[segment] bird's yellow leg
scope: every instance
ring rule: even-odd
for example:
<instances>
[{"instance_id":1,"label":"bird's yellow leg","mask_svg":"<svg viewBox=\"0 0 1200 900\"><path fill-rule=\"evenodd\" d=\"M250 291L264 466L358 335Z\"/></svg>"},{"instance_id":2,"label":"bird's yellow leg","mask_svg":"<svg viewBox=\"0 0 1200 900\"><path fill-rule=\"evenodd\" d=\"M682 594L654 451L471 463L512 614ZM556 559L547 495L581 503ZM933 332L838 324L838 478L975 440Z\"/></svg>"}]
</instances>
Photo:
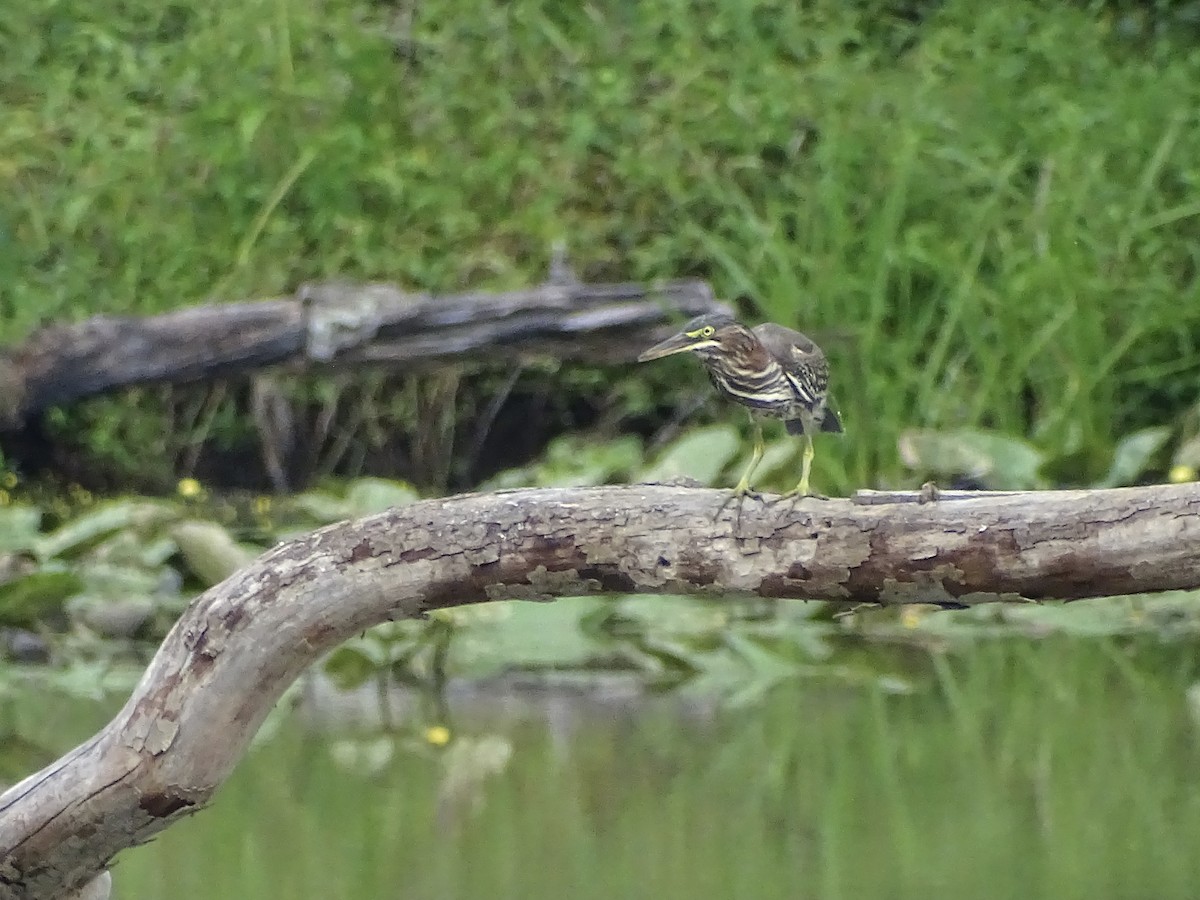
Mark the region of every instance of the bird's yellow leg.
<instances>
[{"instance_id":1,"label":"bird's yellow leg","mask_svg":"<svg viewBox=\"0 0 1200 900\"><path fill-rule=\"evenodd\" d=\"M794 488L782 495L786 497L797 496L810 496L809 479L812 461L815 454L812 437L807 430L804 435L805 445L802 455L802 472L800 480Z\"/></svg>"},{"instance_id":2,"label":"bird's yellow leg","mask_svg":"<svg viewBox=\"0 0 1200 900\"><path fill-rule=\"evenodd\" d=\"M744 473L734 489L735 496L748 494L752 492L750 486L750 478L764 456L764 441L762 424L755 418L753 422L755 430L754 445L750 462Z\"/></svg>"}]
</instances>

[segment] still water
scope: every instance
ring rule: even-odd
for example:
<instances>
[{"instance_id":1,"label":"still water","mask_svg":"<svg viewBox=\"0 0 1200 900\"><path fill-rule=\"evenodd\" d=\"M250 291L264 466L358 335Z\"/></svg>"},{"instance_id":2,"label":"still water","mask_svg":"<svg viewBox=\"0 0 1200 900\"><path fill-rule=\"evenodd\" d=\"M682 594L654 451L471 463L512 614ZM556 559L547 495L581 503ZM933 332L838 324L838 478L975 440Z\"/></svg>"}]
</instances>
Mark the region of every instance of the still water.
<instances>
[{"instance_id":1,"label":"still water","mask_svg":"<svg viewBox=\"0 0 1200 900\"><path fill-rule=\"evenodd\" d=\"M442 729L401 723L393 735L316 732L299 713L285 714L255 746L210 808L119 858L113 872L116 896L130 900L364 898L844 898L1196 898L1200 881L1200 749L1190 694L1198 673L1191 644L1060 638L984 642L963 653L929 656L906 691L818 676L785 681L750 703L712 707L701 701L595 702L579 697L524 704L476 701L449 710Z\"/></svg>"}]
</instances>

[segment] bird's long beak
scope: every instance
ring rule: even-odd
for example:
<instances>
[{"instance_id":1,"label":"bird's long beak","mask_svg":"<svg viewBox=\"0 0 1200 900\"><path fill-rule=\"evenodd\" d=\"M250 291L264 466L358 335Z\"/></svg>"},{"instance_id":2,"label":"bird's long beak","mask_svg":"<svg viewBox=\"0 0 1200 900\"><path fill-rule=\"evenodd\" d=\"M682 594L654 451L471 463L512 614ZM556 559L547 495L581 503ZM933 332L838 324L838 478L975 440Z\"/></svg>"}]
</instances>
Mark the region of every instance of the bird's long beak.
<instances>
[{"instance_id":1,"label":"bird's long beak","mask_svg":"<svg viewBox=\"0 0 1200 900\"><path fill-rule=\"evenodd\" d=\"M653 360L692 349L697 344L696 340L685 332L681 332L653 346L639 355L638 362L644 362Z\"/></svg>"}]
</instances>

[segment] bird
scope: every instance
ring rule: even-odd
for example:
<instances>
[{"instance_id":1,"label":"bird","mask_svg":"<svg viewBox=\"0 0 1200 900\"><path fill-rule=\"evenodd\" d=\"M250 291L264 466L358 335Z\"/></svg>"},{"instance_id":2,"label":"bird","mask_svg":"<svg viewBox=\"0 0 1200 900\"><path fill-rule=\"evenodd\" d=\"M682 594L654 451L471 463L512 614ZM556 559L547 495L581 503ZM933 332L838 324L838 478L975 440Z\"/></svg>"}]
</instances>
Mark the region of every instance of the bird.
<instances>
[{"instance_id":1,"label":"bird","mask_svg":"<svg viewBox=\"0 0 1200 900\"><path fill-rule=\"evenodd\" d=\"M748 409L755 432L751 462L734 489L734 497L752 493L749 480L764 455L763 417L783 419L788 434L804 436L801 476L797 485L783 496L811 496L809 478L814 452L813 439L814 432L843 433L842 421L829 396L829 367L824 353L813 340L799 332L770 322L747 328L725 313L711 313L691 319L678 333L643 351L637 361L646 362L682 352L696 353L707 370L711 382L722 395Z\"/></svg>"}]
</instances>

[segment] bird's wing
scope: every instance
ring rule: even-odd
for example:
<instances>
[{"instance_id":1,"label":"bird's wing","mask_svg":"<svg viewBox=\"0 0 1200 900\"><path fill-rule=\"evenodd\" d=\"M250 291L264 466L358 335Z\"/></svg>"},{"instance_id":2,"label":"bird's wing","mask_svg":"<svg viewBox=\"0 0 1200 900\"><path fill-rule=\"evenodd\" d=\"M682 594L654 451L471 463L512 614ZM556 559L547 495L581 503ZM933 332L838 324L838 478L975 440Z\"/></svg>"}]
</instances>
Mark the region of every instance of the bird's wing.
<instances>
[{"instance_id":1,"label":"bird's wing","mask_svg":"<svg viewBox=\"0 0 1200 900\"><path fill-rule=\"evenodd\" d=\"M752 329L754 333L781 366L801 401L810 408L818 406L824 399L828 384L828 365L822 350L809 338L800 332L771 323L764 323Z\"/></svg>"}]
</instances>

